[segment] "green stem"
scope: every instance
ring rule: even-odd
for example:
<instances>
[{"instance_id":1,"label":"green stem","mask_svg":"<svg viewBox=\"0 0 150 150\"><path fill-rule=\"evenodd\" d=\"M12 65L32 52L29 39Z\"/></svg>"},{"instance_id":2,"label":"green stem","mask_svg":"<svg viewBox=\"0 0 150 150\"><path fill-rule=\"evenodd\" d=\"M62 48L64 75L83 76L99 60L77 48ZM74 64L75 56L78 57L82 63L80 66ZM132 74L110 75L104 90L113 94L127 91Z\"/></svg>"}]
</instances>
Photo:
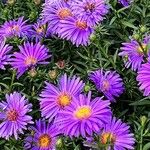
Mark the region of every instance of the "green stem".
<instances>
[{"instance_id":1,"label":"green stem","mask_svg":"<svg viewBox=\"0 0 150 150\"><path fill-rule=\"evenodd\" d=\"M140 135L140 150L143 150L143 127L142 127Z\"/></svg>"},{"instance_id":2,"label":"green stem","mask_svg":"<svg viewBox=\"0 0 150 150\"><path fill-rule=\"evenodd\" d=\"M11 7L12 15L13 20L14 18L14 5L12 5Z\"/></svg>"},{"instance_id":3,"label":"green stem","mask_svg":"<svg viewBox=\"0 0 150 150\"><path fill-rule=\"evenodd\" d=\"M13 85L15 78L16 74L15 70L13 70L12 79L11 77L11 82L9 90L11 93Z\"/></svg>"}]
</instances>

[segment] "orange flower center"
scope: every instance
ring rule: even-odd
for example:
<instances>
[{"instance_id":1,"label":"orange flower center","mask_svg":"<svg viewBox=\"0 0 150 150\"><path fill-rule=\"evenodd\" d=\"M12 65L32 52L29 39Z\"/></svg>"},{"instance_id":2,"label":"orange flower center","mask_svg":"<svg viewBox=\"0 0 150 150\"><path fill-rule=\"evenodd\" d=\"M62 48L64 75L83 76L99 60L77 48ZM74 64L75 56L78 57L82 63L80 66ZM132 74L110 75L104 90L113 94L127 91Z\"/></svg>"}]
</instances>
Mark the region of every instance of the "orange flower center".
<instances>
[{"instance_id":1,"label":"orange flower center","mask_svg":"<svg viewBox=\"0 0 150 150\"><path fill-rule=\"evenodd\" d=\"M18 25L14 25L10 27L9 26L8 31L12 32L10 31L14 31L18 32L19 30L19 26Z\"/></svg>"},{"instance_id":2,"label":"orange flower center","mask_svg":"<svg viewBox=\"0 0 150 150\"><path fill-rule=\"evenodd\" d=\"M11 110L7 112L7 119L10 121L16 121L18 117L18 114L16 110Z\"/></svg>"},{"instance_id":3,"label":"orange flower center","mask_svg":"<svg viewBox=\"0 0 150 150\"><path fill-rule=\"evenodd\" d=\"M72 16L72 14L70 10L71 9L65 8L63 8L58 11L58 15L60 19L64 19L70 16Z\"/></svg>"},{"instance_id":4,"label":"orange flower center","mask_svg":"<svg viewBox=\"0 0 150 150\"><path fill-rule=\"evenodd\" d=\"M103 91L107 91L109 89L110 85L109 81L105 80L103 82L103 88L102 86Z\"/></svg>"},{"instance_id":5,"label":"orange flower center","mask_svg":"<svg viewBox=\"0 0 150 150\"><path fill-rule=\"evenodd\" d=\"M105 132L107 133L103 133L101 136L101 143L104 144L111 143L112 144L116 141L116 137L111 133L109 132Z\"/></svg>"},{"instance_id":6,"label":"orange flower center","mask_svg":"<svg viewBox=\"0 0 150 150\"><path fill-rule=\"evenodd\" d=\"M44 25L40 26L40 27L36 29L36 32L40 34L41 33L45 31L46 25Z\"/></svg>"},{"instance_id":7,"label":"orange flower center","mask_svg":"<svg viewBox=\"0 0 150 150\"><path fill-rule=\"evenodd\" d=\"M84 119L88 119L91 115L92 111L90 107L88 106L81 106L83 107L79 107L74 113L74 116L78 119L83 120Z\"/></svg>"},{"instance_id":8,"label":"orange flower center","mask_svg":"<svg viewBox=\"0 0 150 150\"><path fill-rule=\"evenodd\" d=\"M93 3L91 3L87 2L85 8L85 10L88 10L92 12L95 8L95 4Z\"/></svg>"},{"instance_id":9,"label":"orange flower center","mask_svg":"<svg viewBox=\"0 0 150 150\"><path fill-rule=\"evenodd\" d=\"M60 107L64 107L69 105L71 102L71 96L67 94L63 93L64 94L60 94L57 99L57 102Z\"/></svg>"},{"instance_id":10,"label":"orange flower center","mask_svg":"<svg viewBox=\"0 0 150 150\"><path fill-rule=\"evenodd\" d=\"M84 21L77 21L76 23L76 27L77 27L82 30L85 30L87 27L87 23Z\"/></svg>"},{"instance_id":11,"label":"orange flower center","mask_svg":"<svg viewBox=\"0 0 150 150\"><path fill-rule=\"evenodd\" d=\"M34 59L36 58L29 56L31 57L27 57L26 61L25 59L25 63L27 66L31 65L35 65L37 63L37 59Z\"/></svg>"},{"instance_id":12,"label":"orange flower center","mask_svg":"<svg viewBox=\"0 0 150 150\"><path fill-rule=\"evenodd\" d=\"M44 148L48 148L49 147L51 143L51 139L49 135L48 134L44 134L40 136L38 140L38 143L39 147Z\"/></svg>"}]
</instances>

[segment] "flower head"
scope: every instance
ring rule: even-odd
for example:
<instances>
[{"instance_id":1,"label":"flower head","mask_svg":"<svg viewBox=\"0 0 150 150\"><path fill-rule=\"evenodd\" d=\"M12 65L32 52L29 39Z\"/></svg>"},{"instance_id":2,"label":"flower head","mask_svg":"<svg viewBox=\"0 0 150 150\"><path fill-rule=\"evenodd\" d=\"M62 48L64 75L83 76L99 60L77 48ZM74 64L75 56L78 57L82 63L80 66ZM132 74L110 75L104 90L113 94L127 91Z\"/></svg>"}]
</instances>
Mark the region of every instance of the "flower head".
<instances>
[{"instance_id":1,"label":"flower head","mask_svg":"<svg viewBox=\"0 0 150 150\"><path fill-rule=\"evenodd\" d=\"M88 26L86 19L80 18L71 17L69 18L61 21L60 28L61 26L61 28L59 32L59 35L61 38L69 40L78 47L80 45L82 45L87 46L90 42L90 35L92 34L93 30L92 28Z\"/></svg>"},{"instance_id":2,"label":"flower head","mask_svg":"<svg viewBox=\"0 0 150 150\"><path fill-rule=\"evenodd\" d=\"M60 110L64 109L71 104L74 98L75 97L79 95L82 90L84 86L83 82L81 81L79 77L74 76L71 78L72 77L67 77L67 76L65 73L59 80L59 82L58 87L57 87L50 83L46 83L46 87L45 88L40 95L41 98L39 99L40 101L40 105L42 113L42 116L46 118L49 118L50 120L57 115Z\"/></svg>"},{"instance_id":3,"label":"flower head","mask_svg":"<svg viewBox=\"0 0 150 150\"><path fill-rule=\"evenodd\" d=\"M60 21L63 20L67 19L70 16L72 16L72 12L68 5L64 2L54 2L56 3L49 4L45 4L43 10L43 14L42 12L43 19L45 22L49 22L50 28L52 28L54 32L54 33L58 33L60 29L60 23L61 25Z\"/></svg>"},{"instance_id":4,"label":"flower head","mask_svg":"<svg viewBox=\"0 0 150 150\"><path fill-rule=\"evenodd\" d=\"M149 63L142 64L142 65L138 72L137 81L139 81L140 89L140 90L144 90L144 96L149 96L150 94L150 80L149 82L150 74L150 63L148 62Z\"/></svg>"},{"instance_id":5,"label":"flower head","mask_svg":"<svg viewBox=\"0 0 150 150\"><path fill-rule=\"evenodd\" d=\"M60 128L65 135L69 135L71 137L76 136L74 137L78 137L81 135L82 137L91 136L94 134L92 133L97 133L103 128L104 124L108 123L111 118L112 112L111 114L110 106L109 108L110 102L107 100L104 101L100 99L102 98L96 98L92 100L91 99L91 92L89 92L88 96L82 95L82 94L73 101L72 104L67 107L59 113L59 117L56 120L56 125L58 121L59 124L60 122Z\"/></svg>"},{"instance_id":6,"label":"flower head","mask_svg":"<svg viewBox=\"0 0 150 150\"><path fill-rule=\"evenodd\" d=\"M133 138L134 135L129 131L129 126L121 121L120 118L118 121L115 117L109 122L111 123L106 124L103 130L101 136L100 134L100 139L102 144L108 144L112 145L107 149L110 150L112 149L117 150L127 149L130 150L135 148L133 146L135 142L134 136Z\"/></svg>"},{"instance_id":7,"label":"flower head","mask_svg":"<svg viewBox=\"0 0 150 150\"><path fill-rule=\"evenodd\" d=\"M48 23L48 27L44 22L43 24L41 20L39 21L33 25L33 27L32 34L34 39L35 37L36 42L39 42L42 38L50 36L52 32L50 27Z\"/></svg>"},{"instance_id":8,"label":"flower head","mask_svg":"<svg viewBox=\"0 0 150 150\"><path fill-rule=\"evenodd\" d=\"M34 127L30 127L31 131L31 133L34 133L30 135L25 139L25 143L24 148L30 150L28 149L33 150L53 150L55 148L56 142L57 137L59 133L58 129L53 125L49 123L47 125L46 122L41 120L37 120L39 121L36 121L36 126Z\"/></svg>"},{"instance_id":9,"label":"flower head","mask_svg":"<svg viewBox=\"0 0 150 150\"><path fill-rule=\"evenodd\" d=\"M71 7L75 16L81 17L85 18L85 21L86 19L89 26L94 26L99 22L103 20L104 16L108 11L108 6L106 6L106 4L105 0L80 0L82 1L78 0L76 0L71 3Z\"/></svg>"},{"instance_id":10,"label":"flower head","mask_svg":"<svg viewBox=\"0 0 150 150\"><path fill-rule=\"evenodd\" d=\"M9 46L7 43L6 45L4 40L3 40L1 41L0 42L0 69L5 69L5 65L7 65L9 61L10 55L8 53L11 51L12 47L13 46Z\"/></svg>"},{"instance_id":11,"label":"flower head","mask_svg":"<svg viewBox=\"0 0 150 150\"><path fill-rule=\"evenodd\" d=\"M31 27L31 26L26 24L27 22L27 20L24 21L24 17L21 17L17 20L11 20L7 22L5 22L2 26L1 24L0 31L0 37L10 38L17 37L28 37L30 35Z\"/></svg>"},{"instance_id":12,"label":"flower head","mask_svg":"<svg viewBox=\"0 0 150 150\"><path fill-rule=\"evenodd\" d=\"M34 123L30 120L32 120L32 117L26 114L29 113L31 110L31 104L28 104L28 100L24 98L26 97L24 96L23 96L19 93L15 92L9 95L6 94L6 102L4 101L0 102L0 137L8 139L9 137L14 136L16 140L18 138L18 134L21 133L23 134L23 130L26 129L27 124L32 123Z\"/></svg>"},{"instance_id":13,"label":"flower head","mask_svg":"<svg viewBox=\"0 0 150 150\"><path fill-rule=\"evenodd\" d=\"M119 0L120 3L125 7L130 5L130 3L134 0Z\"/></svg>"},{"instance_id":14,"label":"flower head","mask_svg":"<svg viewBox=\"0 0 150 150\"><path fill-rule=\"evenodd\" d=\"M99 70L92 72L89 76L89 78L93 81L96 86L96 88L106 96L109 100L114 101L115 101L115 97L119 97L122 94L124 89L122 80L119 75L120 74L117 74L114 70L113 72L109 71L104 72L103 70Z\"/></svg>"},{"instance_id":15,"label":"flower head","mask_svg":"<svg viewBox=\"0 0 150 150\"><path fill-rule=\"evenodd\" d=\"M126 69L127 68L132 67L130 68L134 71L138 70L141 66L141 65L144 61L144 58L148 57L144 54L149 54L148 44L150 43L150 38L148 37L147 37L143 40L144 41L140 43L135 40L131 40L131 42L126 43L122 43L123 47L121 47L122 52L119 53L119 56L122 56L124 60L125 64Z\"/></svg>"},{"instance_id":16,"label":"flower head","mask_svg":"<svg viewBox=\"0 0 150 150\"><path fill-rule=\"evenodd\" d=\"M28 43L24 43L24 45L23 46L19 46L20 52L15 52L13 56L14 57L9 60L11 60L11 64L13 67L13 68L17 69L18 77L20 77L24 72L30 68L32 68L36 66L38 64L48 64L49 62L44 61L50 57L50 55L48 55L48 50L45 46L40 44L40 43L35 44L31 43L32 44Z\"/></svg>"}]
</instances>

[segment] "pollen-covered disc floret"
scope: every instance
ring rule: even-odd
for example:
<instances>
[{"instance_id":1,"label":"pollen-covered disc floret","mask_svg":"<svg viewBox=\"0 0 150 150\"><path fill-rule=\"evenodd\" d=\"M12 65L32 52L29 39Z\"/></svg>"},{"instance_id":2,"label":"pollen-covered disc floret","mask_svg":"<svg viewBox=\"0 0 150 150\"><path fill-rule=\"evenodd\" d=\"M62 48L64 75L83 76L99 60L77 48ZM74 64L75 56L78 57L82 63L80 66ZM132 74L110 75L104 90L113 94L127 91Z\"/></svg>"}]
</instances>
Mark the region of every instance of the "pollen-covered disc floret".
<instances>
[{"instance_id":1,"label":"pollen-covered disc floret","mask_svg":"<svg viewBox=\"0 0 150 150\"><path fill-rule=\"evenodd\" d=\"M109 108L110 102L107 100L104 101L100 98L96 98L92 100L91 99L91 92L89 92L88 96L83 95L79 95L79 97L76 97L71 104L72 105L67 106L65 110L60 111L59 115L55 122L57 124L58 122L61 132L71 137L76 136L74 137L79 137L80 135L83 137L91 136L94 134L92 133L97 133L102 129L104 125L110 121L112 113L111 114L110 106Z\"/></svg>"},{"instance_id":2,"label":"pollen-covered disc floret","mask_svg":"<svg viewBox=\"0 0 150 150\"><path fill-rule=\"evenodd\" d=\"M60 110L65 110L67 106L68 106L72 103L73 99L81 93L84 86L84 84L82 80L80 80L80 78L75 76L71 77L67 77L67 76L65 73L59 80L57 88L55 85L46 82L46 86L45 88L40 95L40 106L42 114L42 116L51 120L53 118L58 114Z\"/></svg>"},{"instance_id":3,"label":"pollen-covered disc floret","mask_svg":"<svg viewBox=\"0 0 150 150\"><path fill-rule=\"evenodd\" d=\"M6 95L6 102L4 101L3 100L0 104L0 137L8 139L10 137L14 136L16 140L17 138L18 140L18 134L22 133L23 135L23 130L27 130L26 129L27 124L32 123L34 123L30 120L32 120L32 117L27 114L28 113L31 111L31 104L28 104L28 100L24 98L26 97L24 96L23 96L19 93L15 92L9 95Z\"/></svg>"}]
</instances>

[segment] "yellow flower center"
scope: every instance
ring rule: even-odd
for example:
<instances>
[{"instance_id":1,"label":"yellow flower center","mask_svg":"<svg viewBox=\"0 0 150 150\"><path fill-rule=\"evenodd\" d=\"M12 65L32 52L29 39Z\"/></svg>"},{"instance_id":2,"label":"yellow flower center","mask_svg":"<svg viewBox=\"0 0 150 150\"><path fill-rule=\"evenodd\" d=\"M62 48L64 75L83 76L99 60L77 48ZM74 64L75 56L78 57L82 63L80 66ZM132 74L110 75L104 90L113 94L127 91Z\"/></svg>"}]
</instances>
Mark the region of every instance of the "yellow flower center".
<instances>
[{"instance_id":1,"label":"yellow flower center","mask_svg":"<svg viewBox=\"0 0 150 150\"><path fill-rule=\"evenodd\" d=\"M36 58L29 56L31 57L27 57L26 61L25 59L25 63L27 66L31 65L35 65L37 63L37 59L34 59Z\"/></svg>"},{"instance_id":2,"label":"yellow flower center","mask_svg":"<svg viewBox=\"0 0 150 150\"><path fill-rule=\"evenodd\" d=\"M77 119L81 119L80 120L89 118L91 116L92 112L91 108L88 106L81 106L83 107L79 107L74 113L74 115Z\"/></svg>"},{"instance_id":3,"label":"yellow flower center","mask_svg":"<svg viewBox=\"0 0 150 150\"><path fill-rule=\"evenodd\" d=\"M103 91L107 91L109 89L110 85L109 81L105 80L103 82L103 88L102 86Z\"/></svg>"},{"instance_id":4,"label":"yellow flower center","mask_svg":"<svg viewBox=\"0 0 150 150\"><path fill-rule=\"evenodd\" d=\"M147 46L146 44L143 44L137 48L138 53L143 53L145 50ZM142 46L142 47L141 48L141 46Z\"/></svg>"},{"instance_id":5,"label":"yellow flower center","mask_svg":"<svg viewBox=\"0 0 150 150\"><path fill-rule=\"evenodd\" d=\"M60 107L64 107L69 105L71 102L71 96L67 94L63 93L64 94L60 94L57 99L57 102Z\"/></svg>"},{"instance_id":6,"label":"yellow flower center","mask_svg":"<svg viewBox=\"0 0 150 150\"><path fill-rule=\"evenodd\" d=\"M38 143L39 147L44 148L48 148L50 146L51 142L51 138L48 134L44 134L40 136L38 140Z\"/></svg>"},{"instance_id":7,"label":"yellow flower center","mask_svg":"<svg viewBox=\"0 0 150 150\"><path fill-rule=\"evenodd\" d=\"M84 21L77 21L76 23L76 27L82 30L85 30L87 27L87 23Z\"/></svg>"},{"instance_id":8,"label":"yellow flower center","mask_svg":"<svg viewBox=\"0 0 150 150\"><path fill-rule=\"evenodd\" d=\"M101 142L102 144L113 143L116 141L116 137L111 133L109 132L105 132L107 133L103 133L101 136Z\"/></svg>"},{"instance_id":9,"label":"yellow flower center","mask_svg":"<svg viewBox=\"0 0 150 150\"><path fill-rule=\"evenodd\" d=\"M10 32L14 31L18 32L19 30L19 26L18 25L14 25L8 28L9 33Z\"/></svg>"},{"instance_id":10,"label":"yellow flower center","mask_svg":"<svg viewBox=\"0 0 150 150\"><path fill-rule=\"evenodd\" d=\"M95 4L94 3L90 3L88 1L85 7L85 10L88 10L92 12L95 8Z\"/></svg>"},{"instance_id":11,"label":"yellow flower center","mask_svg":"<svg viewBox=\"0 0 150 150\"><path fill-rule=\"evenodd\" d=\"M36 32L40 34L41 33L45 31L46 25L44 25L40 26L40 27L36 29Z\"/></svg>"},{"instance_id":12,"label":"yellow flower center","mask_svg":"<svg viewBox=\"0 0 150 150\"><path fill-rule=\"evenodd\" d=\"M13 110L8 111L7 114L7 119L10 121L16 121L18 117L18 115L17 111L13 109Z\"/></svg>"},{"instance_id":13,"label":"yellow flower center","mask_svg":"<svg viewBox=\"0 0 150 150\"><path fill-rule=\"evenodd\" d=\"M65 8L63 8L58 11L58 15L60 19L64 19L70 16L72 16L72 14L70 10L71 9Z\"/></svg>"}]
</instances>

